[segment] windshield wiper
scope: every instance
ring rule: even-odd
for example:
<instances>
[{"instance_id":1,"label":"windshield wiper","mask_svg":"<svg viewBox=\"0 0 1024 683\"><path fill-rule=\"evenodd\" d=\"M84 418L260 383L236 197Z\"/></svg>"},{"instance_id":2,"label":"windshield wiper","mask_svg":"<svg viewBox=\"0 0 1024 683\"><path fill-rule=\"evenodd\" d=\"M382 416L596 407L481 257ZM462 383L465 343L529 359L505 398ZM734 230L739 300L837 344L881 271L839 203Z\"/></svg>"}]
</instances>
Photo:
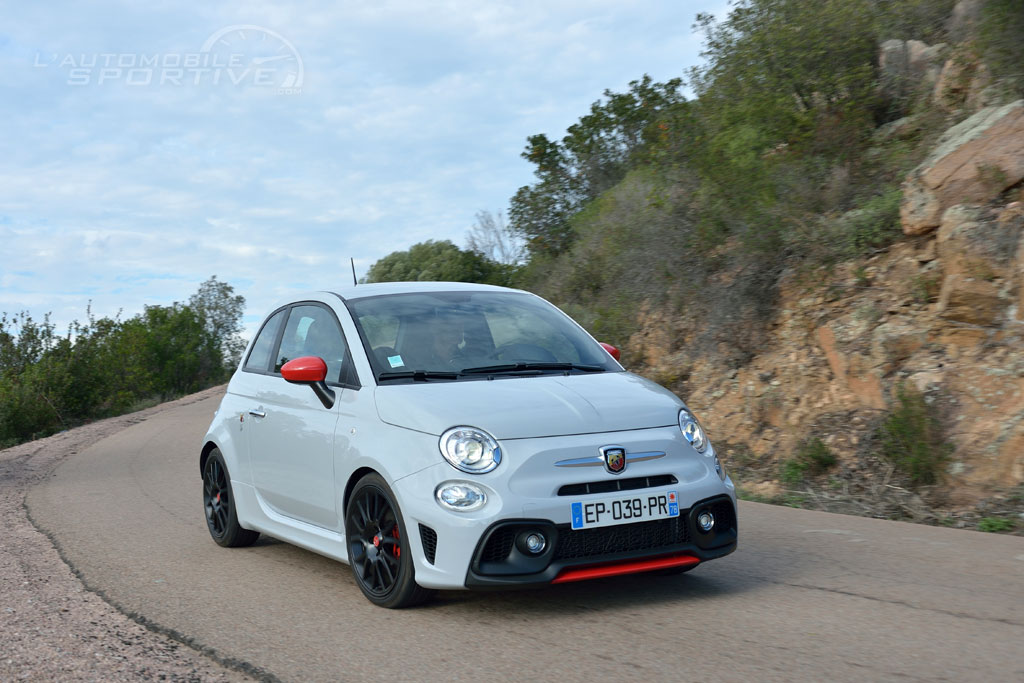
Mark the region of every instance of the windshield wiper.
<instances>
[{"instance_id":1,"label":"windshield wiper","mask_svg":"<svg viewBox=\"0 0 1024 683\"><path fill-rule=\"evenodd\" d=\"M499 374L525 372L562 371L578 370L585 372L601 372L605 370L603 366L563 362L540 362L519 362L466 368L462 370L462 374Z\"/></svg>"},{"instance_id":2,"label":"windshield wiper","mask_svg":"<svg viewBox=\"0 0 1024 683\"><path fill-rule=\"evenodd\" d=\"M414 381L425 381L437 379L442 380L453 380L458 379L460 373L448 371L437 371L417 370L415 371L389 371L380 373L377 377L378 381L382 381L406 379L411 379Z\"/></svg>"}]
</instances>

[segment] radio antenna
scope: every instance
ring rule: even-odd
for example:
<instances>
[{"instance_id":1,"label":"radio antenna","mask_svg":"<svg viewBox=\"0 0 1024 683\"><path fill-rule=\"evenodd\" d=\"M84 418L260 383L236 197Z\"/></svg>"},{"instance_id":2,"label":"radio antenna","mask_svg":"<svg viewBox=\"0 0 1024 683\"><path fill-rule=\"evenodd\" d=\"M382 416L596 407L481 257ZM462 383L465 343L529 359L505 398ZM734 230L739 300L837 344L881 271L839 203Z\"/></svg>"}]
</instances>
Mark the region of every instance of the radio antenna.
<instances>
[{"instance_id":1,"label":"radio antenna","mask_svg":"<svg viewBox=\"0 0 1024 683\"><path fill-rule=\"evenodd\" d=\"M354 258L350 256L350 261L352 273L353 281L353 286L357 286L357 282L354 264Z\"/></svg>"}]
</instances>

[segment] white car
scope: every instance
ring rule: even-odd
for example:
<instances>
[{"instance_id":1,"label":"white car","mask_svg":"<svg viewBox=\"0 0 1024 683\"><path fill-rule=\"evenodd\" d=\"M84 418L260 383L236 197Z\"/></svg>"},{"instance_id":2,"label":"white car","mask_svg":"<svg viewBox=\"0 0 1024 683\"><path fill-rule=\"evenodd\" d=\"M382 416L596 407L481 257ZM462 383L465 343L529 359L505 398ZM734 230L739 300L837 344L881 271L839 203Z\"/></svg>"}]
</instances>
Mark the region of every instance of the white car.
<instances>
[{"instance_id":1,"label":"white car","mask_svg":"<svg viewBox=\"0 0 1024 683\"><path fill-rule=\"evenodd\" d=\"M402 607L423 601L433 589L474 589L534 586L645 571L680 572L732 552L738 543L735 490L698 420L673 393L622 368L616 348L599 343L558 309L530 292L461 283L411 282L362 285L337 292L309 292L283 301L268 314L234 374L203 443L200 460L206 520L213 539L222 546L248 546L262 533L350 564L362 593L377 606Z\"/></svg>"}]
</instances>

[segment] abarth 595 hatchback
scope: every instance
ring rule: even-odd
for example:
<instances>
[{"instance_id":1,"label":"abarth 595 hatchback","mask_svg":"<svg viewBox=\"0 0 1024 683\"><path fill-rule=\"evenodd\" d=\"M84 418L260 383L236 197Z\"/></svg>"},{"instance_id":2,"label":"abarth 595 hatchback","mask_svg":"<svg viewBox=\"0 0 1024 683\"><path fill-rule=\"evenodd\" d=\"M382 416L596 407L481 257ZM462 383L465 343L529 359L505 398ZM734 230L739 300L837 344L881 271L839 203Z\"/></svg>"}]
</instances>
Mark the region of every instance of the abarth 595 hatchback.
<instances>
[{"instance_id":1,"label":"abarth 595 hatchback","mask_svg":"<svg viewBox=\"0 0 1024 683\"><path fill-rule=\"evenodd\" d=\"M734 551L738 540L735 490L696 416L671 392L622 368L615 347L599 343L557 308L529 292L465 283L412 282L363 285L334 292L310 292L282 301L266 316L233 376L201 448L200 463L206 521L214 541L228 547L250 545L262 533L350 564L358 587L373 604L394 608L420 603L435 589L479 589L536 586L647 571L681 572Z\"/></svg>"}]
</instances>

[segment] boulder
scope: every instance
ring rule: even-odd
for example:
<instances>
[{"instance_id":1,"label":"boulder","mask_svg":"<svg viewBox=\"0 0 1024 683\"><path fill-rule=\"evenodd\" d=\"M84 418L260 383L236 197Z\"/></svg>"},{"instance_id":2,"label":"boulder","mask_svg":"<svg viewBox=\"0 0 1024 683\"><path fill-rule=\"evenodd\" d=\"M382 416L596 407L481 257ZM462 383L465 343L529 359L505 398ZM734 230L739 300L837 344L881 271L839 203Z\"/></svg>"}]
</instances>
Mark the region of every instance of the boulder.
<instances>
[{"instance_id":1,"label":"boulder","mask_svg":"<svg viewBox=\"0 0 1024 683\"><path fill-rule=\"evenodd\" d=\"M902 100L914 93L923 82L926 87L933 87L941 72L943 57L947 50L945 43L931 46L917 40L904 40L891 39L883 42L880 47L879 58L880 83L882 94L892 100Z\"/></svg>"},{"instance_id":2,"label":"boulder","mask_svg":"<svg viewBox=\"0 0 1024 683\"><path fill-rule=\"evenodd\" d=\"M946 276L959 275L974 279L987 280L1005 277L1009 274L1007 264L997 252L998 244L994 237L1003 231L1000 227L984 220L982 212L979 208L965 205L955 205L944 212L935 242L937 253L942 263L943 272Z\"/></svg>"},{"instance_id":3,"label":"boulder","mask_svg":"<svg viewBox=\"0 0 1024 683\"><path fill-rule=\"evenodd\" d=\"M975 69L975 64L962 59L952 58L946 61L934 85L932 93L932 102L939 107L948 111L955 110L966 100Z\"/></svg>"},{"instance_id":4,"label":"boulder","mask_svg":"<svg viewBox=\"0 0 1024 683\"><path fill-rule=\"evenodd\" d=\"M904 233L910 235L924 234L939 226L945 210L957 204L986 202L1024 178L1024 99L1004 106L986 108L946 131L939 140L937 146L925 161L911 172L903 183L904 196L901 206L901 219Z\"/></svg>"},{"instance_id":5,"label":"boulder","mask_svg":"<svg viewBox=\"0 0 1024 683\"><path fill-rule=\"evenodd\" d=\"M978 325L989 326L997 322L1004 307L1004 302L1000 299L998 287L991 282L966 277L962 275L950 275L945 278L940 292L937 312L941 317L951 320Z\"/></svg>"}]
</instances>

